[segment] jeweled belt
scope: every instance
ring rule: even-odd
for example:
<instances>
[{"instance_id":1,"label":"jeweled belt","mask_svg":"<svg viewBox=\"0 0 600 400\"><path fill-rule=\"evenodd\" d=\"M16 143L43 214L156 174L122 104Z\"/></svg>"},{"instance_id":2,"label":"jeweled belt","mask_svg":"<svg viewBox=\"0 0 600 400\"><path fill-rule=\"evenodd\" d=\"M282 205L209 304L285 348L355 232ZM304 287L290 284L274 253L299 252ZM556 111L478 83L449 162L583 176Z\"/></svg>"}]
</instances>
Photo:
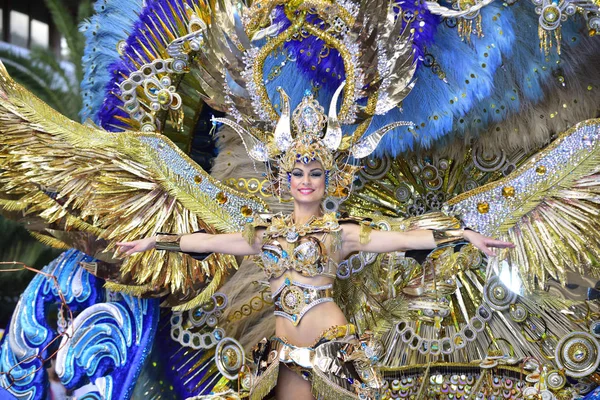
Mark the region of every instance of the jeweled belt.
<instances>
[{"instance_id":1,"label":"jeweled belt","mask_svg":"<svg viewBox=\"0 0 600 400\"><path fill-rule=\"evenodd\" d=\"M284 282L272 295L275 307L274 315L283 317L291 321L296 327L304 315L312 308L321 303L333 301L333 285L329 284L321 286L315 286L298 282L292 281L287 277Z\"/></svg>"}]
</instances>

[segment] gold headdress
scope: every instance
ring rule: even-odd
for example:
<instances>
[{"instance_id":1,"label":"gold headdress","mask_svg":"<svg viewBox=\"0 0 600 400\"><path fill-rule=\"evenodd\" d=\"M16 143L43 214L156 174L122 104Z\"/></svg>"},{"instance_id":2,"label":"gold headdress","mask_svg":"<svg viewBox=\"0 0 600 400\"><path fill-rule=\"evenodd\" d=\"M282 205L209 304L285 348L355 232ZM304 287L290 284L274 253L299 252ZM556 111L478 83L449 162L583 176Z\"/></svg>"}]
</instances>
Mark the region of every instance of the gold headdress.
<instances>
[{"instance_id":1,"label":"gold headdress","mask_svg":"<svg viewBox=\"0 0 600 400\"><path fill-rule=\"evenodd\" d=\"M206 103L229 114L230 118L214 118L212 122L228 125L240 135L251 158L269 165L267 169L275 193L281 197L282 172L290 172L296 162L320 161L329 176L328 194L338 197L346 197L357 168L355 160L366 157L373 152L384 135L396 127L411 124L404 121L392 123L370 132L369 128L374 116L385 114L400 103L415 85L412 79L415 69L411 35L402 25L398 8L391 2L383 0L363 1L360 5L349 2L309 1L288 2L276 0L254 2L250 10L238 4L235 8L227 2L217 2L210 25L203 40L199 57L205 59L202 80ZM276 87L281 101L276 106L269 96L275 79L266 78L264 69L270 57L285 52L286 43L309 39L322 42L327 52L337 51L346 79L332 95L327 116L317 100L315 87L305 89L301 101L291 113L290 98L283 88ZM291 24L287 29L276 17L277 12L282 12ZM288 84L293 92L298 92L298 81ZM286 65L285 61L275 67L279 71ZM341 96L341 105L338 113L337 104Z\"/></svg>"}]
</instances>

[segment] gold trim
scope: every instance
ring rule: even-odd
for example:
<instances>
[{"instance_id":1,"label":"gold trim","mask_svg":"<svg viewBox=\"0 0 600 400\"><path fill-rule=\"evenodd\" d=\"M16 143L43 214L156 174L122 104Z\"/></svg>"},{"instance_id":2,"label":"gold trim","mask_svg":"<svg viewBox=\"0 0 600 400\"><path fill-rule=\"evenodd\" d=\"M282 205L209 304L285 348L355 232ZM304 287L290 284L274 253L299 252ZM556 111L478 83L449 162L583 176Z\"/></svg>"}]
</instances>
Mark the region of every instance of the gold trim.
<instances>
[{"instance_id":1,"label":"gold trim","mask_svg":"<svg viewBox=\"0 0 600 400\"><path fill-rule=\"evenodd\" d=\"M447 244L460 242L464 240L464 229L459 229L457 230L432 230L434 240L437 247Z\"/></svg>"},{"instance_id":2,"label":"gold trim","mask_svg":"<svg viewBox=\"0 0 600 400\"><path fill-rule=\"evenodd\" d=\"M273 363L269 365L265 371L258 377L253 385L249 396L250 400L261 400L267 396L275 387L277 383L280 363L277 358Z\"/></svg>"},{"instance_id":3,"label":"gold trim","mask_svg":"<svg viewBox=\"0 0 600 400\"><path fill-rule=\"evenodd\" d=\"M155 241L155 249L158 250L181 252L180 242L183 235L178 234L174 235L166 234L157 234Z\"/></svg>"}]
</instances>

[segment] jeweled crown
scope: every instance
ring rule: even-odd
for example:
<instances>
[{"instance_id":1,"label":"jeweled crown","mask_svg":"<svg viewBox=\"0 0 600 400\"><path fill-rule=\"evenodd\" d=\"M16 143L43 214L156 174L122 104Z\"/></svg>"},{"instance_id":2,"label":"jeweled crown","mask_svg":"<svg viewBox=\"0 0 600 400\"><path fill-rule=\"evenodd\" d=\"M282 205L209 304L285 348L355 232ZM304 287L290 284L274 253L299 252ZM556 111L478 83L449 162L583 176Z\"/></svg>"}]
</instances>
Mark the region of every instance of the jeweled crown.
<instances>
[{"instance_id":1,"label":"jeweled crown","mask_svg":"<svg viewBox=\"0 0 600 400\"><path fill-rule=\"evenodd\" d=\"M267 165L267 174L276 195L280 196L287 185L283 181L296 162L307 163L315 160L320 161L329 176L329 193L337 197L346 197L357 168L354 160L366 157L373 152L385 134L397 127L411 124L403 121L371 129L371 121L398 106L414 85L413 75L416 68L411 32L402 25L392 2L373 15L360 11L369 4L353 5L347 2L272 2L258 0L247 10L243 7L229 7L227 3L216 3L209 29L205 33L204 46L200 50L204 65L202 87L206 103L228 113L231 118L217 118L213 120L233 128L239 134L250 157ZM277 106L272 98L273 80L297 61L288 54L287 46L308 39L317 41L332 56L343 60L343 73L325 74L306 84L312 86L292 113L288 96L282 88L276 88L282 99ZM345 81L333 92L327 114L312 92L317 86L330 81L339 82L343 77ZM287 73L287 79L279 78L294 99L299 101L304 82ZM391 29L382 29L384 21L398 20ZM283 11L289 26L275 18ZM278 60L278 54L287 54L285 61ZM359 40L366 35L374 40ZM266 74L267 65L275 67ZM343 135L341 124L347 129Z\"/></svg>"}]
</instances>

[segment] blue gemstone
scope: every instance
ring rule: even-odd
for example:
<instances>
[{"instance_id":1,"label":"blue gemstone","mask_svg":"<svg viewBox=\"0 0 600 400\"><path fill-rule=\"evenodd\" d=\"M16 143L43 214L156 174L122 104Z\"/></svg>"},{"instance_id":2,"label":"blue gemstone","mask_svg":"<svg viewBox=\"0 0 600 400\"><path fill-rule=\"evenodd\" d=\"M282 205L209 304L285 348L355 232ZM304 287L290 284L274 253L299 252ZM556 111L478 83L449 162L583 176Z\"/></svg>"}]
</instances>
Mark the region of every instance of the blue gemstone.
<instances>
[{"instance_id":1,"label":"blue gemstone","mask_svg":"<svg viewBox=\"0 0 600 400\"><path fill-rule=\"evenodd\" d=\"M217 332L214 332L214 335L215 339L220 340L222 337L220 332L219 331L215 331Z\"/></svg>"},{"instance_id":2,"label":"blue gemstone","mask_svg":"<svg viewBox=\"0 0 600 400\"><path fill-rule=\"evenodd\" d=\"M254 218L250 217L249 217L245 220L248 222L253 222L254 220Z\"/></svg>"},{"instance_id":3,"label":"blue gemstone","mask_svg":"<svg viewBox=\"0 0 600 400\"><path fill-rule=\"evenodd\" d=\"M292 283L290 281L289 278L286 278L285 281L285 285L288 286Z\"/></svg>"},{"instance_id":4,"label":"blue gemstone","mask_svg":"<svg viewBox=\"0 0 600 400\"><path fill-rule=\"evenodd\" d=\"M292 315L292 320L295 322L297 319L297 315L295 314Z\"/></svg>"},{"instance_id":5,"label":"blue gemstone","mask_svg":"<svg viewBox=\"0 0 600 400\"><path fill-rule=\"evenodd\" d=\"M304 96L310 96L312 95L312 91L308 89L307 88L304 92Z\"/></svg>"},{"instance_id":6,"label":"blue gemstone","mask_svg":"<svg viewBox=\"0 0 600 400\"><path fill-rule=\"evenodd\" d=\"M288 253L284 250L283 252L282 250L282 256L283 258L287 258L288 257Z\"/></svg>"}]
</instances>

